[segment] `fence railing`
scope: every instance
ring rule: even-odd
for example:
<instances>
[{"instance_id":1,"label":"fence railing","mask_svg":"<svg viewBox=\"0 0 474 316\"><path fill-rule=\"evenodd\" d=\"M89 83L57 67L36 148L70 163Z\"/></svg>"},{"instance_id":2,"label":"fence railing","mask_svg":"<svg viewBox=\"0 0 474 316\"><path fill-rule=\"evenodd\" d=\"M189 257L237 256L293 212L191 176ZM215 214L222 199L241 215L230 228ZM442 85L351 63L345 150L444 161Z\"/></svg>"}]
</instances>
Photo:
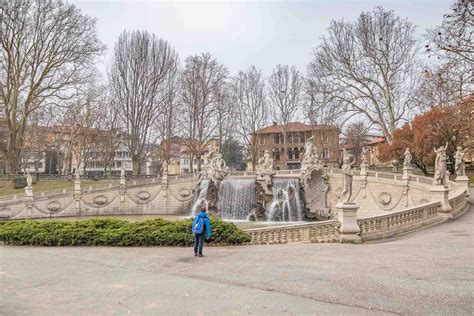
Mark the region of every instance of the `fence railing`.
<instances>
[{"instance_id":1,"label":"fence railing","mask_svg":"<svg viewBox=\"0 0 474 316\"><path fill-rule=\"evenodd\" d=\"M246 232L250 234L251 238L250 244L276 244L307 241L314 242L327 242L336 241L338 237L338 228L340 225L338 221L334 220L328 220L330 221L325 221L310 223L289 225L250 229L246 229Z\"/></svg>"}]
</instances>

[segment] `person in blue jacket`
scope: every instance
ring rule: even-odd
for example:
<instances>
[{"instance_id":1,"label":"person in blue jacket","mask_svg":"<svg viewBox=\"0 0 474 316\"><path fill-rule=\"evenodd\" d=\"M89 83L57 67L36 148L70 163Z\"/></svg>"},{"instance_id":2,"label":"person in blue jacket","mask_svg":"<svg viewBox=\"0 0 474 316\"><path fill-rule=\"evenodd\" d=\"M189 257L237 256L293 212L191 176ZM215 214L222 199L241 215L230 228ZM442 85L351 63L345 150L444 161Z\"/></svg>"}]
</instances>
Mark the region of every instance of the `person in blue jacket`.
<instances>
[{"instance_id":1,"label":"person in blue jacket","mask_svg":"<svg viewBox=\"0 0 474 316\"><path fill-rule=\"evenodd\" d=\"M204 245L204 238L206 234L207 240L209 240L211 236L211 225L208 216L207 211L205 206L201 206L198 215L194 218L192 230L194 234L194 255L200 257L205 257L202 253L203 243Z\"/></svg>"}]
</instances>

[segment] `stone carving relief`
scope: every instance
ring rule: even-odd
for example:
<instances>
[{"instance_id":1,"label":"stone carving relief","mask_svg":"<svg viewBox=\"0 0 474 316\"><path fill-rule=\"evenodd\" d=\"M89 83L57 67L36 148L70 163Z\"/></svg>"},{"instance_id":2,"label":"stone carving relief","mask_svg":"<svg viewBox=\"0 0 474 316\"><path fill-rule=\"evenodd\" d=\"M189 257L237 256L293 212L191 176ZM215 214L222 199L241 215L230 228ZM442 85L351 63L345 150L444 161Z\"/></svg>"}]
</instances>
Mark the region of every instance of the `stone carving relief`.
<instances>
[{"instance_id":1,"label":"stone carving relief","mask_svg":"<svg viewBox=\"0 0 474 316\"><path fill-rule=\"evenodd\" d=\"M146 191L141 191L137 193L137 195L138 199L142 201L146 201L150 199L150 193Z\"/></svg>"},{"instance_id":2,"label":"stone carving relief","mask_svg":"<svg viewBox=\"0 0 474 316\"><path fill-rule=\"evenodd\" d=\"M58 201L52 201L46 204L46 208L51 212L59 212L57 211L61 210L61 203Z\"/></svg>"},{"instance_id":3,"label":"stone carving relief","mask_svg":"<svg viewBox=\"0 0 474 316\"><path fill-rule=\"evenodd\" d=\"M386 205L390 204L392 197L390 193L386 192L381 192L378 197L378 200L381 204Z\"/></svg>"},{"instance_id":4,"label":"stone carving relief","mask_svg":"<svg viewBox=\"0 0 474 316\"><path fill-rule=\"evenodd\" d=\"M303 178L304 193L304 197L306 204L306 215L308 219L325 220L331 217L330 209L328 206L327 196L329 188L329 184L326 176L322 169L314 168L310 173Z\"/></svg>"},{"instance_id":5,"label":"stone carving relief","mask_svg":"<svg viewBox=\"0 0 474 316\"><path fill-rule=\"evenodd\" d=\"M102 206L108 203L108 198L104 195L99 195L95 197L94 196L93 203L98 206Z\"/></svg>"}]
</instances>

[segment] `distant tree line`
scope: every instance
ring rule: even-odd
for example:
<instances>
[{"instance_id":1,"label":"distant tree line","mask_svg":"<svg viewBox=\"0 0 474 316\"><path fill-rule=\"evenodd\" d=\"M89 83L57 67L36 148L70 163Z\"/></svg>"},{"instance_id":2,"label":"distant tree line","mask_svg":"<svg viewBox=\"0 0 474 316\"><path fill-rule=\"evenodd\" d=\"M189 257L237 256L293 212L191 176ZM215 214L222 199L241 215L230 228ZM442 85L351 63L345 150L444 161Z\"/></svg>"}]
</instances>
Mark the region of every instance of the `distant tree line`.
<instances>
[{"instance_id":1,"label":"distant tree line","mask_svg":"<svg viewBox=\"0 0 474 316\"><path fill-rule=\"evenodd\" d=\"M178 135L184 138L191 163L196 159L200 171L203 152L209 140L217 137L228 163L242 168L246 158L255 166L259 153L257 131L272 121L283 125L300 119L313 124L332 124L341 128L352 123L351 134L371 129L379 132L391 143L397 140L395 131L415 116L434 107L442 107L444 112L472 94L473 56L473 1L456 1L438 26L421 38L415 37L416 25L381 7L361 14L356 21L332 20L326 34L314 49L305 74L292 65L276 65L267 78L256 65L232 75L225 66L209 53L205 52L181 59L169 41L144 30L124 30L115 43L108 73L107 84L99 84L96 66L97 57L103 55L105 48L97 37L96 20L87 16L72 4L57 0L0 1L0 103L8 128L5 136L6 142L0 145L10 173L18 172L21 153L25 150L40 152L45 145L42 127L59 125L68 142L61 142L61 161L66 161L71 155L88 157L88 150L102 155L106 168L110 168L119 135L128 147L132 157L133 173L137 174L151 144L161 144L161 158L169 162L172 136ZM98 129L109 132L100 136L100 143L92 141L87 129ZM429 55L429 62L423 61L423 54ZM282 132L285 141L287 131L283 128Z\"/></svg>"}]
</instances>

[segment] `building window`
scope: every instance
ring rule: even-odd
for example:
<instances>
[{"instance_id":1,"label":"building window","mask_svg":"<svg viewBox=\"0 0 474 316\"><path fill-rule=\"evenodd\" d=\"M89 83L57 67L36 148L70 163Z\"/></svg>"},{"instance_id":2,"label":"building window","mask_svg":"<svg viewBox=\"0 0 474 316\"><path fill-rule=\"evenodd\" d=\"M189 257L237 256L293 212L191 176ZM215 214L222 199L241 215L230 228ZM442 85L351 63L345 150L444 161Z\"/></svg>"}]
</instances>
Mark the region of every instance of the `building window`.
<instances>
[{"instance_id":1,"label":"building window","mask_svg":"<svg viewBox=\"0 0 474 316\"><path fill-rule=\"evenodd\" d=\"M288 133L287 136L287 143L292 143L292 133Z\"/></svg>"},{"instance_id":2,"label":"building window","mask_svg":"<svg viewBox=\"0 0 474 316\"><path fill-rule=\"evenodd\" d=\"M292 134L293 143L298 143L299 141L299 134L295 132L295 133Z\"/></svg>"},{"instance_id":3,"label":"building window","mask_svg":"<svg viewBox=\"0 0 474 316\"><path fill-rule=\"evenodd\" d=\"M322 157L323 159L327 159L331 158L329 156L329 149L327 148L323 148L322 151Z\"/></svg>"},{"instance_id":4,"label":"building window","mask_svg":"<svg viewBox=\"0 0 474 316\"><path fill-rule=\"evenodd\" d=\"M305 143L305 133L304 132L300 132L300 143Z\"/></svg>"},{"instance_id":5,"label":"building window","mask_svg":"<svg viewBox=\"0 0 474 316\"><path fill-rule=\"evenodd\" d=\"M299 150L298 148L294 148L293 150L294 158L295 160L299 160L299 153L300 155Z\"/></svg>"},{"instance_id":6,"label":"building window","mask_svg":"<svg viewBox=\"0 0 474 316\"><path fill-rule=\"evenodd\" d=\"M264 145L265 143L265 137L264 139L263 135L258 135L259 139L259 143L260 145Z\"/></svg>"},{"instance_id":7,"label":"building window","mask_svg":"<svg viewBox=\"0 0 474 316\"><path fill-rule=\"evenodd\" d=\"M278 134L274 134L274 144L279 144L280 142L280 134L276 133Z\"/></svg>"},{"instance_id":8,"label":"building window","mask_svg":"<svg viewBox=\"0 0 474 316\"><path fill-rule=\"evenodd\" d=\"M275 149L273 155L274 153L274 159L277 161L281 160L280 159L280 152L279 148L277 148Z\"/></svg>"},{"instance_id":9,"label":"building window","mask_svg":"<svg viewBox=\"0 0 474 316\"><path fill-rule=\"evenodd\" d=\"M288 156L288 160L293 160L293 151L290 147L287 151Z\"/></svg>"}]
</instances>

